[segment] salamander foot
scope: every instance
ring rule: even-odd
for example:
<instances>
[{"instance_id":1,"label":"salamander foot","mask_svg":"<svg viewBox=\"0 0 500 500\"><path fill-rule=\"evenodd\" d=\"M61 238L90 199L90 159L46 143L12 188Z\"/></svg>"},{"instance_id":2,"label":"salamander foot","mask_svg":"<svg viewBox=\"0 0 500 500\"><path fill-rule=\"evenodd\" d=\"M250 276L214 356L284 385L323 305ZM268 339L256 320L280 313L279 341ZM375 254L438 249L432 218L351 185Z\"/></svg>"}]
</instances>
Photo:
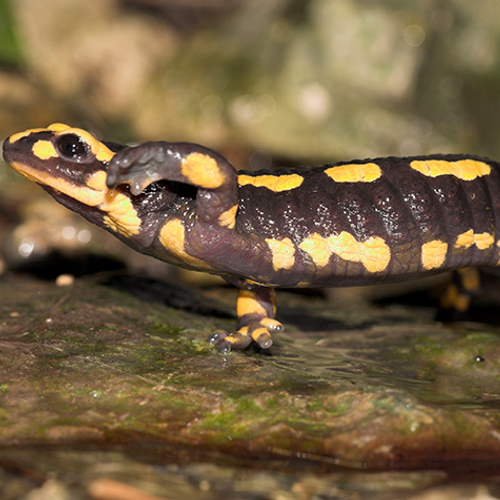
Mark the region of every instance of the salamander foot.
<instances>
[{"instance_id":1,"label":"salamander foot","mask_svg":"<svg viewBox=\"0 0 500 500\"><path fill-rule=\"evenodd\" d=\"M245 349L253 342L257 343L261 349L269 349L273 343L269 329L276 332L283 330L283 325L275 320L269 321L269 319L264 323L270 323L265 325L257 322L241 327L238 331L229 332L222 330L218 330L209 336L208 340L210 344L216 346L219 352L226 354L232 350L237 349Z\"/></svg>"}]
</instances>

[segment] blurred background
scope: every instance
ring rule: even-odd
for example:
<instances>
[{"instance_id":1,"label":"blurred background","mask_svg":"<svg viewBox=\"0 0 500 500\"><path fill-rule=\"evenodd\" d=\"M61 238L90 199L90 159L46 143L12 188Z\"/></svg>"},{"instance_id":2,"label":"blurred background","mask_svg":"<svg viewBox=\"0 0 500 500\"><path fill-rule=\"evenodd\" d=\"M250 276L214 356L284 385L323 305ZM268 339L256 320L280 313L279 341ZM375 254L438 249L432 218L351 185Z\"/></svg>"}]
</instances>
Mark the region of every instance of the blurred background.
<instances>
[{"instance_id":1,"label":"blurred background","mask_svg":"<svg viewBox=\"0 0 500 500\"><path fill-rule=\"evenodd\" d=\"M482 0L481 7L468 0L205 0L0 0L0 138L28 128L63 122L89 130L104 139L127 143L158 139L196 142L214 148L227 156L237 168L269 168L280 165L308 165L377 156L464 152L500 158L499 126L500 122L500 2L493 0ZM3 256L0 269L25 269L55 254L61 272L61 257L98 253L140 269L157 265L129 254L119 242L52 202L51 198L0 163L0 242ZM52 278L52 271L45 265L43 273Z\"/></svg>"}]
</instances>

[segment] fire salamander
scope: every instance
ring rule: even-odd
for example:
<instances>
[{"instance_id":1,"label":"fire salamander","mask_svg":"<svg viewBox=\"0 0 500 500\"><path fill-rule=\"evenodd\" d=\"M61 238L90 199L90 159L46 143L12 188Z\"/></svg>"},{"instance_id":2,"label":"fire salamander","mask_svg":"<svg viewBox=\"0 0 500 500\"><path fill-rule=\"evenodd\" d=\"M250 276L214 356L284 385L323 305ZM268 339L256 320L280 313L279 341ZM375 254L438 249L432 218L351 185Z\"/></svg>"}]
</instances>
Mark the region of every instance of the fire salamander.
<instances>
[{"instance_id":1,"label":"fire salamander","mask_svg":"<svg viewBox=\"0 0 500 500\"><path fill-rule=\"evenodd\" d=\"M112 233L134 249L182 267L220 275L240 289L237 304L238 327L234 332L217 331L209 339L223 353L235 348L245 348L253 341L265 349L272 345L271 334L284 328L275 318L275 288L349 286L404 279L449 269L500 265L500 236L495 233L500 215L500 164L483 158L459 155L445 155L359 160L315 167L252 172L236 170L223 156L202 146L186 143L150 142L134 147L99 141L87 131L61 124L54 124L44 129L33 129L10 136L4 143L4 158L10 166L45 189L59 202ZM451 289L449 299L462 309L467 308L468 298L464 292L474 279L464 272L463 287Z\"/></svg>"}]
</instances>

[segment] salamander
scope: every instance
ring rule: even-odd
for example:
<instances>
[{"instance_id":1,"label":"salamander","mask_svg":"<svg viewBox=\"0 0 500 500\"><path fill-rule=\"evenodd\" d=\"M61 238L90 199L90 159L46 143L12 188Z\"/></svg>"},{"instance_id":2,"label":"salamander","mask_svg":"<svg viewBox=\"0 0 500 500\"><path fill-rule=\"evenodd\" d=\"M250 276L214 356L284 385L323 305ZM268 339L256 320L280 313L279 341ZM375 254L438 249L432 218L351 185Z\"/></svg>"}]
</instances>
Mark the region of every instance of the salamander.
<instances>
[{"instance_id":1,"label":"salamander","mask_svg":"<svg viewBox=\"0 0 500 500\"><path fill-rule=\"evenodd\" d=\"M239 289L237 301L237 328L230 332L218 330L209 339L222 352L248 347L254 341L264 350L272 345L271 333L282 331L283 326L276 318L275 289L283 287L342 287L406 279L445 270L500 265L500 238L496 230L500 215L500 164L485 158L455 154L356 160L312 167L258 171L237 171L221 154L202 146L189 143L149 142L133 147L98 140L87 131L55 123L46 128L32 129L12 135L3 142L4 158L10 166L45 189L60 203L113 234L135 250L182 267L220 275ZM467 307L467 297L457 287L450 297L463 308Z\"/></svg>"}]
</instances>

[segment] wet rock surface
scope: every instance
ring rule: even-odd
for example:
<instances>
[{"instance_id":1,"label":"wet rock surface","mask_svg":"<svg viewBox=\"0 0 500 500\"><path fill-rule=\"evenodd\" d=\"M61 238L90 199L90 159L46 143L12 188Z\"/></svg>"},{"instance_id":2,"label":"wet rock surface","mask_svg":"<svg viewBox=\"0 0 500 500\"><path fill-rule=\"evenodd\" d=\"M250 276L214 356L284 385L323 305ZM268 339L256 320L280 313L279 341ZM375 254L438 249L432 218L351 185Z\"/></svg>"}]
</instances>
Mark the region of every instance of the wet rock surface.
<instances>
[{"instance_id":1,"label":"wet rock surface","mask_svg":"<svg viewBox=\"0 0 500 500\"><path fill-rule=\"evenodd\" d=\"M222 491L229 498L411 498L421 489L466 479L474 492L478 480L493 493L500 468L500 337L498 329L478 324L443 325L433 321L433 309L400 305L375 306L356 300L336 306L323 297L283 293L279 295L286 332L275 336L275 344L269 353L249 351L220 355L205 342L213 328L231 326L233 320L228 318L234 294L230 289L189 290L129 276L127 293L115 288L126 279L108 280L108 287L86 277L67 287L20 277L4 277L0 283L1 306L0 341L0 460L6 485L15 491L60 488L63 495L89 495L106 480L104 487L128 486L167 498L218 498ZM134 284L138 290L154 289L156 298L133 296Z\"/></svg>"}]
</instances>

